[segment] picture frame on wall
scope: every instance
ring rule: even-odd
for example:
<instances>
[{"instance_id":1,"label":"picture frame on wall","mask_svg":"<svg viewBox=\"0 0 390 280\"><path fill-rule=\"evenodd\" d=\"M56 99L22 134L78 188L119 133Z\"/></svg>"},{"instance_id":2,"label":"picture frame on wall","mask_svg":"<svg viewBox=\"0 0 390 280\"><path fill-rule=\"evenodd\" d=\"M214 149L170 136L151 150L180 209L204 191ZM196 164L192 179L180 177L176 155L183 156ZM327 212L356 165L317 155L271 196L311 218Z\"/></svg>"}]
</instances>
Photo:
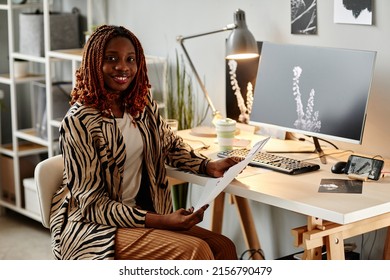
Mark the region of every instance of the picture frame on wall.
<instances>
[{"instance_id":1,"label":"picture frame on wall","mask_svg":"<svg viewBox=\"0 0 390 280\"><path fill-rule=\"evenodd\" d=\"M291 12L291 34L298 34L313 35L317 34L317 0L290 0Z\"/></svg>"},{"instance_id":2,"label":"picture frame on wall","mask_svg":"<svg viewBox=\"0 0 390 280\"><path fill-rule=\"evenodd\" d=\"M372 25L372 0L334 0L334 23L349 24Z\"/></svg>"}]
</instances>

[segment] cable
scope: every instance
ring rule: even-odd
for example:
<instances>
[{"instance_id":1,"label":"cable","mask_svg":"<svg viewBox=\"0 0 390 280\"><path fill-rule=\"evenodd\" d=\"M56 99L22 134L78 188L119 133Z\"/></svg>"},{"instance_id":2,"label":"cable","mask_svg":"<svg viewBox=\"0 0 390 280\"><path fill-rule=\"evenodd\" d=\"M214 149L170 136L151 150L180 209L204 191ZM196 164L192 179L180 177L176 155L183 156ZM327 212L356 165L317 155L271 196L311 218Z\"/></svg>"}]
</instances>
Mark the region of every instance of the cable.
<instances>
[{"instance_id":1,"label":"cable","mask_svg":"<svg viewBox=\"0 0 390 280\"><path fill-rule=\"evenodd\" d=\"M384 159L383 156L379 155L376 155L371 158L374 159L378 157L382 159L383 160Z\"/></svg>"},{"instance_id":2,"label":"cable","mask_svg":"<svg viewBox=\"0 0 390 280\"><path fill-rule=\"evenodd\" d=\"M317 155L317 156L304 159L300 160L303 161L312 160L326 156L336 155L337 154L350 153L354 153L354 151L352 150L342 150L344 151L340 151L332 153L326 153L321 156Z\"/></svg>"},{"instance_id":3,"label":"cable","mask_svg":"<svg viewBox=\"0 0 390 280\"><path fill-rule=\"evenodd\" d=\"M245 250L241 255L239 259L241 260L245 260L244 259L245 254L250 253L248 257L248 261L249 260L253 259L253 256L257 254L261 254L260 255L264 261L265 259L264 253L262 249L247 249L249 250Z\"/></svg>"},{"instance_id":4,"label":"cable","mask_svg":"<svg viewBox=\"0 0 390 280\"><path fill-rule=\"evenodd\" d=\"M322 138L316 137L317 139L327 143L334 147L335 149L339 149L335 144L327 140ZM290 133L291 137L292 136L299 141L306 141L306 140L309 141L306 138L302 137L296 137L294 133ZM309 136L305 135L306 137L310 137L312 138L315 136ZM309 142L313 143L314 142L310 141Z\"/></svg>"},{"instance_id":5,"label":"cable","mask_svg":"<svg viewBox=\"0 0 390 280\"><path fill-rule=\"evenodd\" d=\"M374 240L372 242L371 247L369 253L367 257L368 260L370 260L372 251L373 251L373 249L377 236L377 231L378 233L377 229L374 233Z\"/></svg>"},{"instance_id":6,"label":"cable","mask_svg":"<svg viewBox=\"0 0 390 280\"><path fill-rule=\"evenodd\" d=\"M336 149L339 149L336 145L329 141L322 138L318 138L318 137L316 138L331 145Z\"/></svg>"},{"instance_id":7,"label":"cable","mask_svg":"<svg viewBox=\"0 0 390 280\"><path fill-rule=\"evenodd\" d=\"M198 142L202 144L203 146L196 149L196 150L200 150L207 149L211 146L209 145L204 142L200 140L189 139L187 138L183 138L183 140L185 140L187 142Z\"/></svg>"},{"instance_id":8,"label":"cable","mask_svg":"<svg viewBox=\"0 0 390 280\"><path fill-rule=\"evenodd\" d=\"M374 233L374 239L371 244L371 246L369 252L367 256L367 260L370 260L373 249L377 236L377 234L378 230L375 230ZM363 261L363 256L364 248L369 239L368 237L366 241L364 241L365 237L365 234L362 234L361 245L361 258ZM369 232L368 235L370 235Z\"/></svg>"}]
</instances>

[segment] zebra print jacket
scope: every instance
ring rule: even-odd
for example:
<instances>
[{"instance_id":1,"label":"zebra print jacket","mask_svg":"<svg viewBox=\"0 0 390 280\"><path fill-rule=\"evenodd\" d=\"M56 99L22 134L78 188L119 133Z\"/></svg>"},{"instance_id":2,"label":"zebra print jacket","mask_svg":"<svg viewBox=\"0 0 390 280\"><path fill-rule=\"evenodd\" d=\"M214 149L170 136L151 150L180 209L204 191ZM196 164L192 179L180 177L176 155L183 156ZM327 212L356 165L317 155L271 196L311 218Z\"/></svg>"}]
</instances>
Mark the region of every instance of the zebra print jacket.
<instances>
[{"instance_id":1,"label":"zebra print jacket","mask_svg":"<svg viewBox=\"0 0 390 280\"><path fill-rule=\"evenodd\" d=\"M166 176L166 164L196 173L204 173L202 167L206 157L197 153L179 137L172 133L158 112L157 105L149 95L148 104L142 114L135 119L144 143L143 154L143 168L142 183L140 189L140 204L145 205L142 209L130 207L121 203L122 182L124 162L126 158L124 141L114 117L103 117L98 110L78 104L73 105L63 120L60 129L60 146L64 161L63 183L53 197L50 223L52 242L52 249L56 259L114 259L114 253L116 228L121 227L145 227L145 216L148 209L160 214L166 214L172 211L172 204L171 195Z\"/></svg>"}]
</instances>

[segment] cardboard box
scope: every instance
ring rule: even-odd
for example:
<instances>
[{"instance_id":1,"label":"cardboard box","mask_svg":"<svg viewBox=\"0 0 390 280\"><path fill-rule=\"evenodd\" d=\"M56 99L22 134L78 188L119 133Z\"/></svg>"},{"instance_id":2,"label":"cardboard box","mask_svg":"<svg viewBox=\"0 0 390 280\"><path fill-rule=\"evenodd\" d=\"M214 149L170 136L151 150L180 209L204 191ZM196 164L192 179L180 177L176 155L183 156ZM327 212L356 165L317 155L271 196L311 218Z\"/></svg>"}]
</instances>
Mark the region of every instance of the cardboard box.
<instances>
[{"instance_id":1,"label":"cardboard box","mask_svg":"<svg viewBox=\"0 0 390 280\"><path fill-rule=\"evenodd\" d=\"M13 158L5 155L0 155L0 186L2 198L3 199L11 203L15 203L15 183L14 176ZM23 179L33 177L34 175L35 166L37 165L40 160L39 155L32 155L19 158L20 168L20 179L22 184ZM21 191L23 195L23 188Z\"/></svg>"},{"instance_id":2,"label":"cardboard box","mask_svg":"<svg viewBox=\"0 0 390 280\"><path fill-rule=\"evenodd\" d=\"M51 50L79 48L81 46L80 42L79 13L50 13L50 38ZM19 35L20 47L19 51L24 54L39 56L44 56L44 32L43 13L22 13L19 17L19 22L20 30Z\"/></svg>"}]
</instances>

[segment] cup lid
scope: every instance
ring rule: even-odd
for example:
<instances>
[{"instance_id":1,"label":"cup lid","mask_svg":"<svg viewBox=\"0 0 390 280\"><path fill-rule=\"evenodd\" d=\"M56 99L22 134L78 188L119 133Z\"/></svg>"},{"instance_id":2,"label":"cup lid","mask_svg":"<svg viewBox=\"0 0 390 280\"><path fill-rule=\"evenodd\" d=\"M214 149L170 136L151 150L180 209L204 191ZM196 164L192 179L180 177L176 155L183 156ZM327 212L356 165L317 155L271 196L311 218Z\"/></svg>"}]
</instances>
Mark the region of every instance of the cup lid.
<instances>
[{"instance_id":1,"label":"cup lid","mask_svg":"<svg viewBox=\"0 0 390 280\"><path fill-rule=\"evenodd\" d=\"M220 119L216 121L217 126L218 125L227 126L235 125L236 123L236 121L230 118L223 118L225 119Z\"/></svg>"}]
</instances>

